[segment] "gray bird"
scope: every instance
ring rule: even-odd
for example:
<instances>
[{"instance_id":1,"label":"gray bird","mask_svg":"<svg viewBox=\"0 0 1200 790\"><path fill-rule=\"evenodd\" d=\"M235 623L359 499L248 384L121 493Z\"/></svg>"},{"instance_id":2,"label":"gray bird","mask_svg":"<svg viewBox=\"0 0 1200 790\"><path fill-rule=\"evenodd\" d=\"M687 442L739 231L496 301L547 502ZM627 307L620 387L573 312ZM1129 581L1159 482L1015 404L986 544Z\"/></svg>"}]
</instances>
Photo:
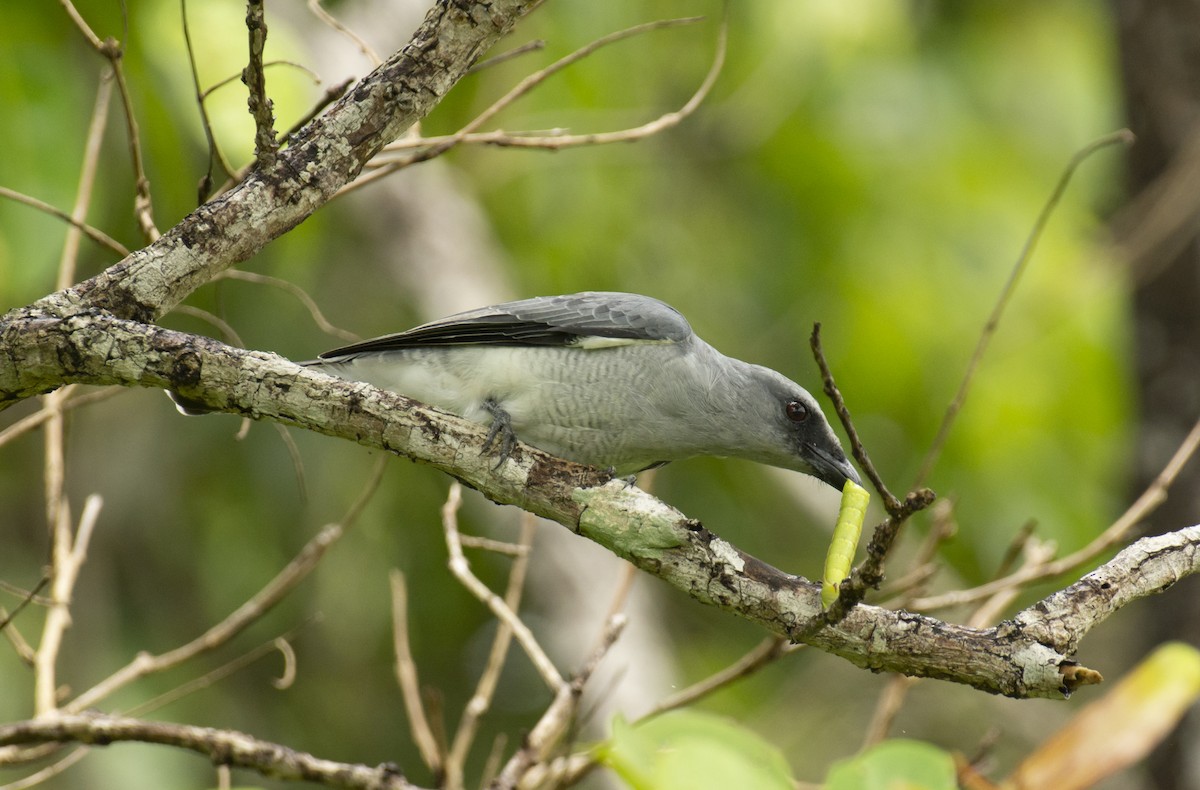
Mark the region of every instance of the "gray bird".
<instances>
[{"instance_id":1,"label":"gray bird","mask_svg":"<svg viewBox=\"0 0 1200 790\"><path fill-rule=\"evenodd\" d=\"M613 292L587 292L516 301L464 312L405 331L335 349L306 364L343 379L364 381L492 426L485 449L498 443L502 463L517 438L556 456L626 474L680 459L705 455L743 458L812 475L840 491L846 480L860 481L814 398L806 390L775 371L723 355L696 335L681 313L659 300L641 295Z\"/></svg>"}]
</instances>

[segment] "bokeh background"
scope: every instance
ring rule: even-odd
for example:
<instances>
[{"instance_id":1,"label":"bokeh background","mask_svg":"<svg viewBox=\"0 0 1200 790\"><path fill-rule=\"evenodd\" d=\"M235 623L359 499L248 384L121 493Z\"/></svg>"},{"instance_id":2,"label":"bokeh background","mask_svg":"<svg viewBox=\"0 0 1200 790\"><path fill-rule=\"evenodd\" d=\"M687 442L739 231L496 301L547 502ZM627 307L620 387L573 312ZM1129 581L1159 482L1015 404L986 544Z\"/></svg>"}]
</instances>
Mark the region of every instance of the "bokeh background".
<instances>
[{"instance_id":1,"label":"bokeh background","mask_svg":"<svg viewBox=\"0 0 1200 790\"><path fill-rule=\"evenodd\" d=\"M1125 123L1116 19L1105 3L829 1L734 3L726 65L708 100L682 125L642 142L554 152L465 147L340 198L242 266L304 287L334 324L366 337L501 299L593 289L639 291L671 302L716 347L819 388L807 337L820 320L826 351L867 446L887 480L901 491L913 481L993 303L1060 172L1076 149ZM372 472L375 454L348 443L294 431L303 477L274 427L256 423L242 438L234 416L183 419L159 391L130 391L69 417L67 484L76 508L93 492L105 505L79 586L61 679L80 691L144 651L161 652L194 637L258 589L323 525L342 516ZM1100 532L1136 493L1138 416L1130 274L1113 253L1106 223L1125 198L1123 154L1112 148L1087 161L1056 210L928 484L954 503L960 532L942 548L938 590L986 581L1025 522L1069 552ZM400 763L415 782L428 782L409 738L393 674L388 569L408 575L414 657L453 726L479 672L494 623L448 573L438 511L450 479L397 458L360 520L305 584L231 647L120 693L107 709L128 709L293 628L299 676L285 692L271 687L281 663L274 655L158 711L165 719L238 729L336 759ZM424 124L425 134L452 133L528 73L608 32L658 18L704 15L692 26L656 31L604 49L549 81L501 115L491 128L601 131L638 125L684 104L713 60L722 6L711 0L555 0L530 17L499 49L542 38L546 48L466 78ZM69 209L102 63L56 4L12 4L4 10L0 47L11 66L0 71L0 184ZM192 209L208 161L176 4L130 0L127 31L116 2L76 3L97 33L121 38L159 226L165 228ZM667 466L653 482L655 493L736 545L789 572L817 575L837 502L810 479L729 460L700 459ZM834 759L854 754L886 679L807 649L706 700L701 707L738 719L781 747L800 778L818 782ZM634 715L664 695L731 662L763 638L759 630L643 577L637 578L630 630L581 737L600 733L616 708ZM946 683L917 685L891 732L972 754L986 738L997 776L1087 702L1002 701ZM548 523L539 528L525 613L566 671L590 650L622 569L598 549ZM325 88L371 68L353 43L317 21L299 4L268 3L268 56L305 64L267 70L280 129L304 115ZM286 290L225 280L202 288L188 303L221 316L248 346L303 360L338 344ZM33 586L46 563L41 436L34 432L0 449L0 580ZM0 201L0 306L21 306L52 290L64 225L26 207ZM195 787L216 781L202 758L125 744L97 752L50 787ZM211 0L188 7L202 86L236 75L245 63L244 5ZM114 101L89 222L137 248L127 137ZM472 765L477 771L496 733L515 741L550 699L515 648ZM1085 640L1079 659L1114 679L1147 651L1145 619L1168 598L1126 610ZM344 1L328 7L385 55L406 43L426 4ZM236 80L208 98L218 140L234 164L246 163L253 142L244 89ZM31 714L30 673L10 650L0 648L0 719ZM516 512L469 498L462 525L475 533L512 537ZM116 262L111 252L84 244L80 279ZM475 570L499 588L509 561L474 553ZM192 315L168 315L164 325L222 337L218 329ZM908 528L897 570L929 527L921 517ZM1156 787L1140 767L1112 786ZM35 635L42 613L31 608L16 625ZM1165 462L1170 445L1145 459L1146 469ZM28 403L3 415L5 425L36 407ZM1027 603L1055 588L1046 583L1021 598Z\"/></svg>"}]
</instances>

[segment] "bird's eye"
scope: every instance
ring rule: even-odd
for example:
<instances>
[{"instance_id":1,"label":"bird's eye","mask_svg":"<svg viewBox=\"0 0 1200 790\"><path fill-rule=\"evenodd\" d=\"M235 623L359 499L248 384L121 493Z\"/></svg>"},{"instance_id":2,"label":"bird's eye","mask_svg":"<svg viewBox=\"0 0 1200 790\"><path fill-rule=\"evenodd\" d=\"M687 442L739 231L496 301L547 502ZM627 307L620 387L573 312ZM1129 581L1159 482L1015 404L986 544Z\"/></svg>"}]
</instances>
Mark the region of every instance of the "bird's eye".
<instances>
[{"instance_id":1,"label":"bird's eye","mask_svg":"<svg viewBox=\"0 0 1200 790\"><path fill-rule=\"evenodd\" d=\"M804 422L809 417L809 412L804 403L798 400L788 401L785 407L785 412L788 419L793 422L798 423Z\"/></svg>"}]
</instances>

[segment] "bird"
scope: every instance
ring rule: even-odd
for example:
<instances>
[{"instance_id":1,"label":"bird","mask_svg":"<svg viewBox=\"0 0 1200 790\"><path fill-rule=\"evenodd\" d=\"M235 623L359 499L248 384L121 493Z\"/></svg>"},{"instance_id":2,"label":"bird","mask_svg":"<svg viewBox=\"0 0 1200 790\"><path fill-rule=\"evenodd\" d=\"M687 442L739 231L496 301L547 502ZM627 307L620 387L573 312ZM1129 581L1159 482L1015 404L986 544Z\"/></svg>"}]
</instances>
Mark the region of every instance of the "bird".
<instances>
[{"instance_id":1,"label":"bird","mask_svg":"<svg viewBox=\"0 0 1200 790\"><path fill-rule=\"evenodd\" d=\"M367 382L491 427L481 450L498 450L501 464L513 451L518 440L559 457L626 475L694 456L736 457L807 474L840 491L847 481L861 482L813 395L775 370L726 356L698 337L682 313L656 298L632 293L592 291L573 294L535 297L462 312L403 331L336 348L302 364L343 379Z\"/></svg>"}]
</instances>

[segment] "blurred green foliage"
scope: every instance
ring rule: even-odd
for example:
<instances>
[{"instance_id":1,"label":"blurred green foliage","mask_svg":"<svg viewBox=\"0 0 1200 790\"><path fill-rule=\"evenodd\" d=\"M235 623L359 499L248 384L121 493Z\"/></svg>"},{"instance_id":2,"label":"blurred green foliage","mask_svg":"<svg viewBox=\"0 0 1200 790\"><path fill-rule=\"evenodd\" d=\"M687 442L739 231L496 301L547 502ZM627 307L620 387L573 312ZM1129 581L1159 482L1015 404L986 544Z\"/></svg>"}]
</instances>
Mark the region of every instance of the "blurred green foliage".
<instances>
[{"instance_id":1,"label":"blurred green foliage","mask_svg":"<svg viewBox=\"0 0 1200 790\"><path fill-rule=\"evenodd\" d=\"M733 3L727 64L709 100L683 125L641 143L551 152L461 147L442 160L461 192L481 205L510 268L500 273L516 296L608 288L648 293L674 303L717 348L817 386L807 336L820 320L827 354L870 452L897 491L911 482L960 379L980 330L1039 210L1074 149L1119 125L1112 37L1106 7L1086 2L810 2ZM256 425L239 442L235 418L181 419L158 392L131 392L71 416L67 475L73 503L96 491L106 500L69 633L62 680L78 691L145 650L162 651L190 639L258 589L321 525L338 518L358 495L375 459L359 446L293 433L306 474L303 496L287 449L271 425ZM1000 329L930 485L954 502L962 531L944 550L944 585L986 579L1023 521L1071 549L1102 529L1125 500L1130 433L1125 281L1104 255L1100 221L1118 197L1118 156L1109 151L1087 163L1056 213ZM469 693L493 624L447 573L438 516L448 478L397 460L361 520L310 580L237 644L243 651L297 625L298 682L286 692L269 687L280 662L267 659L161 711L165 717L243 730L336 759L398 763L424 783L392 676L388 569L408 573L415 657L453 724ZM544 38L546 48L467 78L425 124L426 134L453 132L529 72L608 32L652 19L704 14L702 23L648 34L607 48L546 83L495 120L502 129L609 130L642 123L681 106L700 83L713 57L721 6L711 0L559 0L536 12L502 47ZM70 208L101 62L54 3L6 6L0 48L17 68L0 69L0 185ZM127 33L117 3L82 0L76 5L98 34L121 39L159 226L165 229L193 208L207 157L175 4L130 0ZM334 322L365 336L401 329L426 318L396 281L389 238L363 221L389 194L373 186L338 200L244 265L306 287ZM823 776L832 758L853 753L883 679L805 650L705 703L768 735L802 779ZM815 577L835 512L801 516L777 477L746 463L707 459L677 464L657 476L657 493L714 531L775 565ZM1018 754L1068 712L1066 706L991 700L967 689L924 683L898 724L909 735L968 752L992 725L1007 727L996 756ZM35 585L45 559L40 438L33 433L0 450L0 580ZM200 290L191 301L232 323L247 345L303 359L335 344L286 292L226 281ZM23 206L0 201L0 303L25 305L53 288L63 224ZM668 592L663 623L685 681L722 667L761 638L758 630ZM211 784L208 765L147 747L120 746L93 756L55 787ZM88 221L136 249L128 141L115 98ZM246 40L241 4L224 0L188 6L203 86L240 72ZM270 4L269 57L306 63L322 50L343 50L359 76L370 68L348 42L305 17L301 4ZM515 653L481 742L529 727L548 697ZM323 84L284 64L267 72L280 130L292 125L342 73L322 74ZM218 138L236 167L251 151L243 86L235 79L208 100ZM29 715L28 672L8 649L0 652L0 719ZM232 648L193 667L145 681L112 701L126 709L236 655ZM1126 664L1118 639L1093 638L1084 649L1104 672ZM385 55L404 43L411 29L377 24L362 30ZM476 503L463 514L465 529L483 532L506 512ZM79 278L116 262L112 253L84 243ZM481 554L472 567L498 588L508 561ZM210 334L218 330L189 316L168 316L167 325ZM17 621L24 634L37 634L36 610ZM333 12L364 15L366 5L345 0ZM6 423L34 409L32 403L6 413ZM536 624L540 602L525 604Z\"/></svg>"}]
</instances>

